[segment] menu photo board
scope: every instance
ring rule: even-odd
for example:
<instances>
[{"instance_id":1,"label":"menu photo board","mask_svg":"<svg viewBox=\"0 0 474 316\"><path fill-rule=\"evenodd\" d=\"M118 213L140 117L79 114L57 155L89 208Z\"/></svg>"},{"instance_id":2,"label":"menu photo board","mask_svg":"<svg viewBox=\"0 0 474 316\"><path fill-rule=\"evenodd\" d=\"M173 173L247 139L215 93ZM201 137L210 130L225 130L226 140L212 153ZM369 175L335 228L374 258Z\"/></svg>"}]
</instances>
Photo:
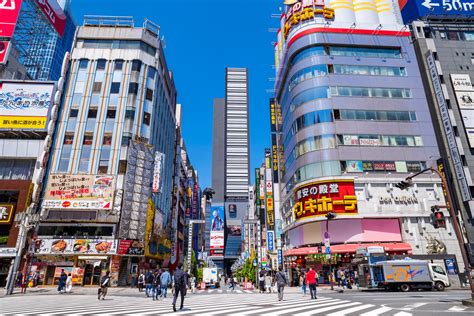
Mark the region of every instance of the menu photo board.
<instances>
[{"instance_id":1,"label":"menu photo board","mask_svg":"<svg viewBox=\"0 0 474 316\"><path fill-rule=\"evenodd\" d=\"M114 177L109 175L85 175L63 174L51 174L49 177L42 206L46 209L110 209L112 208L115 185Z\"/></svg>"},{"instance_id":2,"label":"menu photo board","mask_svg":"<svg viewBox=\"0 0 474 316\"><path fill-rule=\"evenodd\" d=\"M36 250L36 254L60 254L64 255L87 254L116 254L117 250L117 245L116 240L94 239L41 239L41 244Z\"/></svg>"}]
</instances>

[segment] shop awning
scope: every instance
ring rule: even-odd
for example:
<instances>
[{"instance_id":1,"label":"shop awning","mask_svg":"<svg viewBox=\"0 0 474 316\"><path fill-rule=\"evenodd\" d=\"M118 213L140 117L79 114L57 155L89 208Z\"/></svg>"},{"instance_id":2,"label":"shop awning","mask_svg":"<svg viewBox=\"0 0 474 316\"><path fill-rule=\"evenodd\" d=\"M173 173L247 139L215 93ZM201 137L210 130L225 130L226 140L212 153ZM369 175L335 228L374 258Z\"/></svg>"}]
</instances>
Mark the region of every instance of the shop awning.
<instances>
[{"instance_id":1,"label":"shop awning","mask_svg":"<svg viewBox=\"0 0 474 316\"><path fill-rule=\"evenodd\" d=\"M408 243L369 243L365 244L346 244L332 245L330 248L332 253L355 253L357 248L364 247L377 246L384 247L386 252L411 252L412 248ZM295 248L285 251L284 256L297 256L314 254L318 254L318 247L304 247L300 248ZM325 253L325 247L321 247L322 253Z\"/></svg>"}]
</instances>

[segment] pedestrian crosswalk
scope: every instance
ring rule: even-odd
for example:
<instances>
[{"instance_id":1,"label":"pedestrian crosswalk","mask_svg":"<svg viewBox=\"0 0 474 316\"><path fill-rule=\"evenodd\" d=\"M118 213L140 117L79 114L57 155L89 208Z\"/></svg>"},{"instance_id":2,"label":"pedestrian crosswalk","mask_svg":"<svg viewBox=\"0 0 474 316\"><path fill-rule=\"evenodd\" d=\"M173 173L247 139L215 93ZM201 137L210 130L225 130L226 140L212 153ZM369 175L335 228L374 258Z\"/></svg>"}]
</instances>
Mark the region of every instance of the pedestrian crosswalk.
<instances>
[{"instance_id":1,"label":"pedestrian crosswalk","mask_svg":"<svg viewBox=\"0 0 474 316\"><path fill-rule=\"evenodd\" d=\"M296 315L300 316L321 315L337 316L354 315L370 316L385 315L408 316L416 315L416 309L426 304L413 304L397 308L360 302L347 297L338 298L331 295L318 297L316 301L295 293L286 293L284 301L277 301L277 294L252 294L242 291L236 300L236 295L228 293L219 293L217 289L208 295L194 294L188 294L185 299L185 308L177 313L172 312L171 303L171 297L158 301L139 296L114 295L114 290L110 289L108 297L103 301L98 301L96 297L91 295L31 295L0 298L0 314L50 314L54 315L63 314L101 314L120 315L129 314L152 315L230 315L243 316L266 315ZM446 312L466 312L466 308L459 306L446 306Z\"/></svg>"},{"instance_id":2,"label":"pedestrian crosswalk","mask_svg":"<svg viewBox=\"0 0 474 316\"><path fill-rule=\"evenodd\" d=\"M259 291L245 290L241 290L237 289L233 290L229 289L207 289L205 290L198 290L195 292L202 294L202 293L215 294L224 294L222 293L231 294L247 294L256 293Z\"/></svg>"}]
</instances>

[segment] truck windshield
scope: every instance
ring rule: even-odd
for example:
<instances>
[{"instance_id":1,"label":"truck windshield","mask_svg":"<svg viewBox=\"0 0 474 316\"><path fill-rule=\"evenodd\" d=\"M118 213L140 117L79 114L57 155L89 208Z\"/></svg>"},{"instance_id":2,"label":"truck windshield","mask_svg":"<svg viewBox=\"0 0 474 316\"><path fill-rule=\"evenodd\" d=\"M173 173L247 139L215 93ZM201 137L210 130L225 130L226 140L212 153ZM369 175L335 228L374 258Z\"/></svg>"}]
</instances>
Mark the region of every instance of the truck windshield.
<instances>
[{"instance_id":1,"label":"truck windshield","mask_svg":"<svg viewBox=\"0 0 474 316\"><path fill-rule=\"evenodd\" d=\"M439 266L433 266L432 268L434 272L440 274L445 275L445 273L443 269Z\"/></svg>"}]
</instances>

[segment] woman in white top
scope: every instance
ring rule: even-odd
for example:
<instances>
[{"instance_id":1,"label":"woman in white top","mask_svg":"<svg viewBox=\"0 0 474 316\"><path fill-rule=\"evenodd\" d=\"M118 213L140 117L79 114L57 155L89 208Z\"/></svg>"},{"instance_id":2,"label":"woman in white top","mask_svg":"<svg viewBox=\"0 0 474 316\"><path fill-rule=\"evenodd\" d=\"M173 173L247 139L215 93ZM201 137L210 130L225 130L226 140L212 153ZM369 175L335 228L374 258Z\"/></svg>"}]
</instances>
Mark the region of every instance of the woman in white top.
<instances>
[{"instance_id":1,"label":"woman in white top","mask_svg":"<svg viewBox=\"0 0 474 316\"><path fill-rule=\"evenodd\" d=\"M71 273L69 273L66 280L66 293L70 293L72 289L72 277Z\"/></svg>"},{"instance_id":2,"label":"woman in white top","mask_svg":"<svg viewBox=\"0 0 474 316\"><path fill-rule=\"evenodd\" d=\"M268 273L265 277L265 285L266 289L270 294L272 291L272 279L270 275Z\"/></svg>"}]
</instances>

